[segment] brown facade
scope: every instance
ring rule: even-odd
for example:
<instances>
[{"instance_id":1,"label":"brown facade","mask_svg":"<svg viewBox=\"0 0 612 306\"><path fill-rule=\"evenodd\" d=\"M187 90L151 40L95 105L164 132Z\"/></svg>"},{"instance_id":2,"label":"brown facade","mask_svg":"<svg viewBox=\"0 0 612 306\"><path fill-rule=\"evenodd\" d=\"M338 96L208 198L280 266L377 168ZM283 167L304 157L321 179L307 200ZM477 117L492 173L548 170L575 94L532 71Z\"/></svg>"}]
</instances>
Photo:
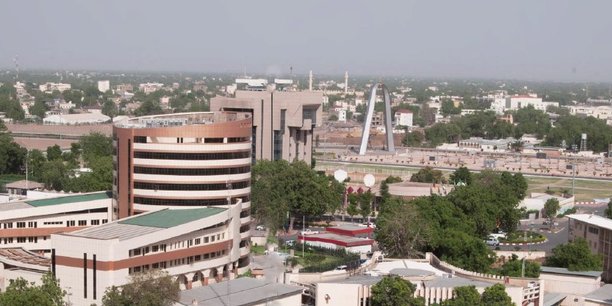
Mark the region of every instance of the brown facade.
<instances>
[{"instance_id":1,"label":"brown facade","mask_svg":"<svg viewBox=\"0 0 612 306\"><path fill-rule=\"evenodd\" d=\"M134 205L134 152L157 152L153 149L135 149L135 143L139 142L136 138L154 139L163 138L177 139L176 143L169 144L160 142L159 144L176 146L178 153L198 153L207 152L207 144L203 142L207 139L220 139L241 138L250 144L251 128L251 117L236 115L238 113L196 113L178 114L143 117L145 119L183 118L200 117L208 114L215 122L198 123L191 122L180 126L148 127L137 126L138 118L131 119L135 124L118 124L113 127L113 139L116 156L114 161L115 169L113 196L113 216L118 220L135 214ZM198 150L180 150L181 145L192 145L197 143L183 143L184 138L200 139L203 143L198 143ZM174 165L166 160L161 160L159 164L153 167L162 168L181 169L189 166L183 165ZM175 199L177 197L160 194L151 198L164 200ZM210 199L205 196L201 197L197 196L181 195L180 199ZM197 180L181 181L182 184L199 184ZM222 164L213 164L205 168L222 168ZM221 178L217 181L221 183L227 181ZM165 149L162 153L169 153ZM213 144L219 146L218 142ZM250 154L250 145L248 150Z\"/></svg>"},{"instance_id":2,"label":"brown facade","mask_svg":"<svg viewBox=\"0 0 612 306\"><path fill-rule=\"evenodd\" d=\"M201 254L214 252L224 250L228 251L231 248L232 240L225 241L208 245L154 254L133 257L121 260L113 261L97 261L96 265L97 270L104 271L113 271L162 262L167 262L172 260L184 258ZM56 256L56 265L71 267L82 268L84 263L83 258L78 258L63 256ZM87 259L87 269L93 269L93 259Z\"/></svg>"}]
</instances>

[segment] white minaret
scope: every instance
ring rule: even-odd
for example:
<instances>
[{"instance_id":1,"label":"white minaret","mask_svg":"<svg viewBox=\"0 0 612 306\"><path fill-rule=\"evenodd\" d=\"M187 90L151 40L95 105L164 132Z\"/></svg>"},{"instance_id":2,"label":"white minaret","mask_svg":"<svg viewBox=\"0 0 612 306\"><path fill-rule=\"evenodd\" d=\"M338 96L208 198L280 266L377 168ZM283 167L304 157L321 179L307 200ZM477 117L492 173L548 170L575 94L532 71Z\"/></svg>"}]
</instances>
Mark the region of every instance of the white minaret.
<instances>
[{"instance_id":1,"label":"white minaret","mask_svg":"<svg viewBox=\"0 0 612 306\"><path fill-rule=\"evenodd\" d=\"M345 94L348 94L348 71L345 71L345 76L344 91Z\"/></svg>"},{"instance_id":2,"label":"white minaret","mask_svg":"<svg viewBox=\"0 0 612 306\"><path fill-rule=\"evenodd\" d=\"M312 70L310 70L309 75L309 91L312 91L313 79L313 75Z\"/></svg>"}]
</instances>

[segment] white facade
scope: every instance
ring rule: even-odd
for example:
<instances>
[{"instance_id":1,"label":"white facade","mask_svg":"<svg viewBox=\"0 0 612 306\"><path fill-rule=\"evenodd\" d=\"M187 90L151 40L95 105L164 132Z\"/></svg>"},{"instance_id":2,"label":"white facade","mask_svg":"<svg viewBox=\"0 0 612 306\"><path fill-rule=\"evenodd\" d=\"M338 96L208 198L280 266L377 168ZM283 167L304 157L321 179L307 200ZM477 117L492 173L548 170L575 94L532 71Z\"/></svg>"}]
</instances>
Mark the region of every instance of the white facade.
<instances>
[{"instance_id":1,"label":"white facade","mask_svg":"<svg viewBox=\"0 0 612 306\"><path fill-rule=\"evenodd\" d=\"M506 111L511 110L516 110L530 106L537 110L546 111L549 106L559 107L559 102L548 102L542 101L542 98L540 98L535 95L515 95L513 96L495 96L494 101L492 101L490 109L494 111L498 114L502 114Z\"/></svg>"},{"instance_id":2,"label":"white facade","mask_svg":"<svg viewBox=\"0 0 612 306\"><path fill-rule=\"evenodd\" d=\"M108 80L101 80L97 82L97 86L99 91L103 93L108 92L106 91L110 90L110 81Z\"/></svg>"},{"instance_id":3,"label":"white facade","mask_svg":"<svg viewBox=\"0 0 612 306\"><path fill-rule=\"evenodd\" d=\"M397 110L395 114L395 122L396 126L400 126L411 127L413 126L413 113L408 110Z\"/></svg>"},{"instance_id":4,"label":"white facade","mask_svg":"<svg viewBox=\"0 0 612 306\"><path fill-rule=\"evenodd\" d=\"M54 198L7 203L0 206L0 248L19 248L44 253L48 253L51 248L50 235L56 233L78 229L94 225L106 224L112 217L109 209L111 205L111 197L104 192L98 193L83 194L70 196L59 194Z\"/></svg>"},{"instance_id":5,"label":"white facade","mask_svg":"<svg viewBox=\"0 0 612 306\"><path fill-rule=\"evenodd\" d=\"M112 119L104 114L98 113L82 113L80 114L52 115L48 116L43 119L43 124L48 125L70 125L93 124L99 124L108 122Z\"/></svg>"},{"instance_id":6,"label":"white facade","mask_svg":"<svg viewBox=\"0 0 612 306\"><path fill-rule=\"evenodd\" d=\"M164 85L161 83L143 83L139 84L139 90L145 93L145 94L149 94L156 91L161 89Z\"/></svg>"},{"instance_id":7,"label":"white facade","mask_svg":"<svg viewBox=\"0 0 612 306\"><path fill-rule=\"evenodd\" d=\"M342 109L338 110L338 121L341 122L346 122L347 120L347 111L345 109Z\"/></svg>"},{"instance_id":8,"label":"white facade","mask_svg":"<svg viewBox=\"0 0 612 306\"><path fill-rule=\"evenodd\" d=\"M578 105L573 106L568 106L571 115L581 115L594 117L599 119L606 120L612 119L612 106L600 106Z\"/></svg>"},{"instance_id":9,"label":"white facade","mask_svg":"<svg viewBox=\"0 0 612 306\"><path fill-rule=\"evenodd\" d=\"M238 268L239 257L249 253L249 247L240 245L240 221L241 203L237 203L229 209L217 208L200 208L184 210L163 210L142 214L110 223L102 226L64 234L52 235L51 240L56 253L56 273L61 282L61 286L71 294L71 301L77 305L89 305L93 303L100 303L105 290L111 286L120 286L127 283L131 274L153 269L163 269L176 278L182 290L235 278L240 273L246 272ZM82 264L87 260L87 268Z\"/></svg>"},{"instance_id":10,"label":"white facade","mask_svg":"<svg viewBox=\"0 0 612 306\"><path fill-rule=\"evenodd\" d=\"M61 83L55 83L47 82L47 83L40 85L39 86L39 90L43 92L52 92L56 90L60 91L61 92L72 89L71 88L71 84Z\"/></svg>"}]
</instances>

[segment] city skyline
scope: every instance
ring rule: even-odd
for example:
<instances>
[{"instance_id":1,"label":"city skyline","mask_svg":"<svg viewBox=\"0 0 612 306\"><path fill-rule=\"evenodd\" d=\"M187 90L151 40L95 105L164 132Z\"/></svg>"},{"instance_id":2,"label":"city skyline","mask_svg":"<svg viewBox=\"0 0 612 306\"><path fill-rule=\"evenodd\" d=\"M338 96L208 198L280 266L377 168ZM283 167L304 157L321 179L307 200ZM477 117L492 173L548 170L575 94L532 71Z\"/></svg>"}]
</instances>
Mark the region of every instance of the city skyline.
<instances>
[{"instance_id":1,"label":"city skyline","mask_svg":"<svg viewBox=\"0 0 612 306\"><path fill-rule=\"evenodd\" d=\"M291 66L296 74L307 74L310 69L319 74L340 74L347 70L353 75L399 75L428 78L486 78L564 81L612 81L612 45L603 41L612 23L605 14L612 4L602 1L579 3L564 1L493 3L482 1L466 3L423 3L411 1L390 2L384 7L371 8L371 4L363 1L347 4L312 1L284 6L278 1L261 3L187 2L180 6L159 2L93 2L63 1L55 2L35 1L28 3L5 3L0 5L2 11L27 13L9 14L0 23L7 29L3 46L0 50L0 68L13 69L16 55L21 69L70 70L174 71L197 72L242 72L273 75L288 73Z\"/></svg>"}]
</instances>

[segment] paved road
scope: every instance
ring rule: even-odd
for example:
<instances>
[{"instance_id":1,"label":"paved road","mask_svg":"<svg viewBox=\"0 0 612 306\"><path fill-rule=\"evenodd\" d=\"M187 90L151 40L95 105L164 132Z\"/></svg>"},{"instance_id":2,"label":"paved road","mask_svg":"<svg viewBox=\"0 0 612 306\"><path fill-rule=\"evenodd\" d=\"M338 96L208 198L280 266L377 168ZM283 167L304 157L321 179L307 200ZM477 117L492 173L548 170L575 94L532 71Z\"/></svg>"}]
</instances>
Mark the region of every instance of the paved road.
<instances>
[{"instance_id":1,"label":"paved road","mask_svg":"<svg viewBox=\"0 0 612 306\"><path fill-rule=\"evenodd\" d=\"M553 248L560 244L567 243L568 241L568 218L563 218L556 221L559 225L556 228L555 232L551 233L548 229L548 226L542 225L543 219L538 220L533 222L532 229L537 230L546 236L548 241L542 244L528 246L500 246L500 249L509 251L516 250L517 247L521 250L533 250L544 251L548 253L552 251ZM598 215L602 215L606 205L585 205L583 206L577 206L577 213L583 213L588 214L593 213ZM523 229L528 225L526 224L521 228Z\"/></svg>"}]
</instances>

